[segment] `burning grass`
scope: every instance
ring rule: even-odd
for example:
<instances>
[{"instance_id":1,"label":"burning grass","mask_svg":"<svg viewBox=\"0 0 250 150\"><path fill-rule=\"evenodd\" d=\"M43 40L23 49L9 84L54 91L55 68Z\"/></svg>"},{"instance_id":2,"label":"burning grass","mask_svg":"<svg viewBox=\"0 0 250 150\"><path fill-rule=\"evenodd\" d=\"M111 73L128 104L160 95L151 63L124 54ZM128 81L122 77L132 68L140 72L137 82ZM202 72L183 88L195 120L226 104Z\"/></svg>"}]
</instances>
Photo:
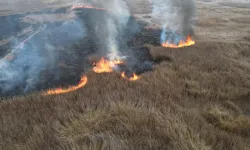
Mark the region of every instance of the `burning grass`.
<instances>
[{"instance_id":1,"label":"burning grass","mask_svg":"<svg viewBox=\"0 0 250 150\"><path fill-rule=\"evenodd\" d=\"M122 72L121 76L126 79L131 81L135 81L139 79L140 77L134 73L133 73L131 77L128 78L125 74L125 72Z\"/></svg>"},{"instance_id":2,"label":"burning grass","mask_svg":"<svg viewBox=\"0 0 250 150\"><path fill-rule=\"evenodd\" d=\"M28 93L40 90L46 90L48 94L61 94L71 92L85 86L82 82L78 83L81 75L93 69L94 72L99 73L117 71L116 67L123 64L123 60L110 60L103 58L93 66L91 62L87 60L89 56L94 55L100 52L100 49L98 45L102 45L102 50L105 46L105 41L102 37L106 37L107 33L103 28L105 28L105 18L110 17L110 14L105 11L101 11L93 7L85 6L90 9L82 9L82 5L76 13L78 17L74 16L72 20L67 20L64 22L50 22L46 24L35 23L36 30L31 33L24 36L29 38L23 38L16 48L17 53L7 55L7 60L11 65L13 61L19 59L14 55L28 55L23 53L29 52L35 49L31 45L38 45L41 47L36 52L39 58L44 56L44 63L48 62L47 66L37 73L40 79L33 82L34 87L25 89L27 83L23 80L19 80L17 84L6 90L0 86L0 93L4 96L23 95L25 90ZM137 21L132 16L129 18L128 25L131 28L126 28L123 34L118 36L118 47L121 47L121 51L128 53L127 49L139 51L141 43L134 43L136 41L132 37L141 35L135 35L135 31L131 31L137 26ZM73 37L63 36L59 34L64 32L65 28L76 28L76 32L82 28L78 26L74 27L78 23L78 25L83 25L87 32L78 40L73 39ZM129 57L133 57L143 63L143 61L149 61L150 57L144 56L144 52L139 56L132 51ZM29 74L27 70L29 67L23 67L23 63L18 63L17 71L21 67L25 73L22 77L28 78ZM133 65L123 67L124 71L128 68L134 68L130 71L133 73L139 71ZM55 49L59 50L51 57L47 57L50 53L48 49ZM67 8L63 8L55 11L63 15ZM45 46L50 44L41 37L48 37L51 42L49 48ZM127 45L128 42L133 44L128 47L122 49L122 45ZM1 85L8 85L9 87L8 81L1 81ZM23 26L23 24L19 22L15 22L13 23ZM146 57L146 59L140 61L140 57ZM104 51L100 56L107 56ZM81 22L78 20L84 20L84 26ZM138 23L141 28L144 25ZM35 61L29 59L24 61ZM40 49L45 49L42 53ZM101 19L92 19L98 17ZM82 36L83 32L78 34ZM63 42L61 41L72 41L70 42ZM97 28L93 28L96 24ZM46 34L50 32L50 36ZM37 41L37 43L33 43L33 41ZM53 61L46 58L53 59ZM33 77L34 74L29 75ZM92 34L96 32L98 34ZM0 47L4 49L6 47ZM72 49L69 52L68 49ZM33 68L39 68L38 66ZM123 73L121 69L120 73Z\"/></svg>"},{"instance_id":3,"label":"burning grass","mask_svg":"<svg viewBox=\"0 0 250 150\"><path fill-rule=\"evenodd\" d=\"M191 46L195 44L195 41L193 40L192 39L190 36L188 36L185 41L179 40L181 41L177 44L170 43L168 42L162 43L163 48L164 47L175 48L179 48Z\"/></svg>"},{"instance_id":4,"label":"burning grass","mask_svg":"<svg viewBox=\"0 0 250 150\"><path fill-rule=\"evenodd\" d=\"M123 61L119 60L108 60L102 57L100 61L96 63L93 64L94 68L93 66L93 71L96 73L109 73L113 71L114 67L116 67L116 66L124 63Z\"/></svg>"},{"instance_id":5,"label":"burning grass","mask_svg":"<svg viewBox=\"0 0 250 150\"><path fill-rule=\"evenodd\" d=\"M104 48L107 42L103 37L107 36L107 31L103 30L107 22L105 18L113 17L106 11L101 11L106 9L85 5L76 5L71 8L72 10L76 10L76 16L72 15L72 20L66 23L67 25L71 22L78 24L78 20L84 20L84 25L82 24L88 33L83 33L87 35L83 37L75 43L67 44L67 42L60 43L54 42L50 48L60 49L60 53L57 60L47 60L58 64L57 67L52 69L50 67L54 64L50 64L46 67L51 69L45 69L44 69L38 73L41 80L36 81L36 82L32 88L26 88L27 84L28 83L23 80L16 84L11 89L6 91L0 87L0 93L5 95L5 96L21 94L25 92L32 92L40 90L52 89L45 92L49 95L54 94L61 94L71 92L77 90L86 85L87 79L77 84L76 79L84 73L88 72L91 67L95 73L110 73L114 71L120 72L121 77L130 81L135 81L139 79L139 75L147 71L152 71L154 63L160 63L151 59L151 55L147 54L147 50L143 51L143 44L148 43L160 45L158 37L159 37L161 30L144 30L145 23L139 22L131 16L126 26L117 37L117 44L115 50L120 49L118 50L129 55L129 64L125 64L124 60L110 60L103 57L92 66L89 66L90 62L86 62L86 57L91 56L89 54L98 53L100 43ZM38 22L38 30L33 33L16 47L17 54L22 54L18 51L23 49L23 53L30 48L26 45L32 44L29 39L33 38L38 39L33 41L39 41L40 45L47 45L46 40L41 39L39 34L50 37L46 33L51 30L58 41L67 41L69 37L65 39L59 37L65 37L57 34L65 28L75 28L75 26L65 26L65 22L59 22L57 23L63 25L59 27L58 31L53 28L50 23L41 25ZM186 41L187 42L179 41L178 45L165 43L161 45L165 47L176 48L190 46L195 43L189 36ZM8 60L11 61L17 59L14 55L9 55ZM57 12L61 14L67 10L65 7ZM22 78L25 78L32 75L27 74ZM77 30L81 30L81 27L77 26ZM142 28L141 32L135 28ZM123 69L118 67L123 64ZM23 68L24 72L30 72L25 69ZM46 46L40 49L48 49ZM80 49L84 49L84 52L80 52ZM69 54L68 49L72 49ZM38 53L38 57L43 54ZM92 19L97 17L100 19ZM55 39L51 38L51 42ZM102 56L106 56L106 54L102 54ZM55 69L59 72L54 72ZM39 68L38 66L33 68ZM72 21L75 19L76 22ZM56 88L61 87L63 88Z\"/></svg>"},{"instance_id":6,"label":"burning grass","mask_svg":"<svg viewBox=\"0 0 250 150\"><path fill-rule=\"evenodd\" d=\"M69 88L62 89L64 88L59 88L48 90L47 93L46 91L44 95L49 95L62 94L71 92L79 89L83 87L87 84L87 78L84 74L81 78L81 80L80 80L78 85L74 86L70 86Z\"/></svg>"},{"instance_id":7,"label":"burning grass","mask_svg":"<svg viewBox=\"0 0 250 150\"><path fill-rule=\"evenodd\" d=\"M109 73L113 72L113 69L119 65L124 64L124 62L118 59L114 60L107 60L103 56L99 62L93 64L93 71L96 73ZM57 88L48 90L42 95L54 95L63 94L75 91L76 90L78 90L86 85L88 80L86 76L84 75L83 75L80 80L78 84L74 86L71 86L67 88ZM130 81L135 81L139 79L139 76L134 73L133 73L131 77L127 77L125 74L125 72L122 72L121 75L124 78Z\"/></svg>"},{"instance_id":8,"label":"burning grass","mask_svg":"<svg viewBox=\"0 0 250 150\"><path fill-rule=\"evenodd\" d=\"M118 59L116 60L108 60L102 57L100 61L96 63L94 63L93 71L96 73L109 73L113 72L114 68L117 68L118 65L124 64L124 62L123 61ZM121 75L124 79L126 79L130 81L135 81L139 79L139 76L134 73L133 73L131 77L127 77L125 74L125 72L122 72Z\"/></svg>"}]
</instances>

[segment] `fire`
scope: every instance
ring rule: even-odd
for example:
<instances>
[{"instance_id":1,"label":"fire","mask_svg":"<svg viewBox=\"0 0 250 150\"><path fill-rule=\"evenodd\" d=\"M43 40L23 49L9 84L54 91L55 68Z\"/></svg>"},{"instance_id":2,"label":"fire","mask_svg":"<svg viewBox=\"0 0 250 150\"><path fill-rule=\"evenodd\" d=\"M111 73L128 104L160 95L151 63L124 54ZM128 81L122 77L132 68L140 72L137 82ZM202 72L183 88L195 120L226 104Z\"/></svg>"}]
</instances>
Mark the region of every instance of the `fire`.
<instances>
[{"instance_id":1,"label":"fire","mask_svg":"<svg viewBox=\"0 0 250 150\"><path fill-rule=\"evenodd\" d=\"M135 81L139 79L140 77L134 73L133 73L132 77L128 78L126 77L125 72L122 72L121 76L124 78L129 80L130 81Z\"/></svg>"},{"instance_id":2,"label":"fire","mask_svg":"<svg viewBox=\"0 0 250 150\"><path fill-rule=\"evenodd\" d=\"M94 64L95 66L93 69L94 72L97 73L109 73L113 71L113 69L116 65L123 64L124 62L120 60L108 60L104 58L101 58L101 59L98 63ZM134 81L139 79L139 76L134 73L133 74L130 78L126 77L125 72L122 72L121 76L126 79L130 81Z\"/></svg>"},{"instance_id":3,"label":"fire","mask_svg":"<svg viewBox=\"0 0 250 150\"><path fill-rule=\"evenodd\" d=\"M168 42L164 43L162 43L163 48L164 47L177 48L178 48L190 46L195 44L195 41L193 40L192 39L189 35L186 40L187 41L180 41L180 43L178 45L169 43Z\"/></svg>"},{"instance_id":4,"label":"fire","mask_svg":"<svg viewBox=\"0 0 250 150\"><path fill-rule=\"evenodd\" d=\"M104 8L100 8L89 5L75 5L71 7L72 10L80 8L92 9L103 10L107 10Z\"/></svg>"},{"instance_id":5,"label":"fire","mask_svg":"<svg viewBox=\"0 0 250 150\"><path fill-rule=\"evenodd\" d=\"M100 58L102 59L97 63L93 65L96 65L93 67L93 71L96 73L106 73L104 72L108 73L113 71L113 69L116 65L123 64L123 61L119 60L108 60L104 58Z\"/></svg>"},{"instance_id":6,"label":"fire","mask_svg":"<svg viewBox=\"0 0 250 150\"><path fill-rule=\"evenodd\" d=\"M59 94L68 93L74 91L83 87L87 84L87 78L86 76L82 76L80 82L79 80L79 84L75 86L70 86L70 87L66 89L58 88L49 90L44 94L47 95L55 95Z\"/></svg>"}]
</instances>

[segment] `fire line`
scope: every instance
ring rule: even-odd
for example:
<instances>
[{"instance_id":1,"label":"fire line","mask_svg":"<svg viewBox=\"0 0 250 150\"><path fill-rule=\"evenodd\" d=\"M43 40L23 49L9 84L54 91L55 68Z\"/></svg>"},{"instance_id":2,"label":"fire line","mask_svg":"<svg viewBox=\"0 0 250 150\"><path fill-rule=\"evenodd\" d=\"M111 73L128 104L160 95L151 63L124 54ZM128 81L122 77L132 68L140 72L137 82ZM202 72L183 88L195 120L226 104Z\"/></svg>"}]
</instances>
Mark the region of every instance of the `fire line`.
<instances>
[{"instance_id":1,"label":"fire line","mask_svg":"<svg viewBox=\"0 0 250 150\"><path fill-rule=\"evenodd\" d=\"M128 78L125 76L125 72L122 72L121 76L126 79L130 81L135 81L139 79L139 76L134 73L133 73L132 77Z\"/></svg>"},{"instance_id":2,"label":"fire line","mask_svg":"<svg viewBox=\"0 0 250 150\"><path fill-rule=\"evenodd\" d=\"M113 72L113 68L117 65L122 64L124 64L124 62L120 60L108 60L104 58L101 58L101 59L98 63L94 64L93 71L96 73L108 73ZM122 72L121 76L126 79L130 81L134 81L139 79L139 76L134 73L133 72L133 76L129 78L126 77L125 72Z\"/></svg>"},{"instance_id":3,"label":"fire line","mask_svg":"<svg viewBox=\"0 0 250 150\"><path fill-rule=\"evenodd\" d=\"M79 89L83 87L87 84L87 80L88 81L86 76L82 76L80 81L78 85L74 86L70 86L70 87L65 89L61 88L52 89L47 91L46 92L44 95L54 95L68 93Z\"/></svg>"},{"instance_id":4,"label":"fire line","mask_svg":"<svg viewBox=\"0 0 250 150\"><path fill-rule=\"evenodd\" d=\"M123 64L123 61L119 60L108 60L104 58L101 58L101 59L98 63L94 64L93 71L96 73L108 73L113 71L113 69L116 65Z\"/></svg>"},{"instance_id":5,"label":"fire line","mask_svg":"<svg viewBox=\"0 0 250 150\"><path fill-rule=\"evenodd\" d=\"M180 41L180 43L178 45L169 43L168 42L162 43L163 48L164 47L177 48L178 48L190 46L195 44L195 41L193 40L192 39L189 35L186 40L187 41Z\"/></svg>"}]
</instances>

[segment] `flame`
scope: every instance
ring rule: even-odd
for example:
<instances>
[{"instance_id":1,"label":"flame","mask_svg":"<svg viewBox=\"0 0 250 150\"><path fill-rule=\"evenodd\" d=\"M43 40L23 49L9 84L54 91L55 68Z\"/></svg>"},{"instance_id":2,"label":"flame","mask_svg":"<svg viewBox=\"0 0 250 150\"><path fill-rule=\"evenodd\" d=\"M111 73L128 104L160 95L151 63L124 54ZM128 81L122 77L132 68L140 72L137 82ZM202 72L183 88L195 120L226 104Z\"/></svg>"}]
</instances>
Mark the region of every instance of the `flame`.
<instances>
[{"instance_id":1,"label":"flame","mask_svg":"<svg viewBox=\"0 0 250 150\"><path fill-rule=\"evenodd\" d=\"M164 43L162 43L163 48L164 47L177 48L178 48L190 46L195 44L195 41L193 40L192 39L189 35L184 43L184 41L180 41L180 43L178 45L169 43L168 42Z\"/></svg>"},{"instance_id":2,"label":"flame","mask_svg":"<svg viewBox=\"0 0 250 150\"><path fill-rule=\"evenodd\" d=\"M94 68L93 66L93 71L96 73L106 73L104 72L108 73L113 71L113 69L116 65L123 64L123 61L119 60L106 60L105 58L101 58L101 59L98 63L94 64L95 66Z\"/></svg>"},{"instance_id":3,"label":"flame","mask_svg":"<svg viewBox=\"0 0 250 150\"><path fill-rule=\"evenodd\" d=\"M103 10L107 10L104 8L100 8L89 5L73 5L71 8L72 10L80 8L92 9Z\"/></svg>"},{"instance_id":4,"label":"flame","mask_svg":"<svg viewBox=\"0 0 250 150\"><path fill-rule=\"evenodd\" d=\"M133 72L133 76L129 78L128 79L125 75L125 72L122 72L121 76L124 78L129 80L130 81L135 81L139 79L140 77L134 73Z\"/></svg>"},{"instance_id":5,"label":"flame","mask_svg":"<svg viewBox=\"0 0 250 150\"><path fill-rule=\"evenodd\" d=\"M49 90L44 94L47 95L55 95L59 94L68 93L74 91L83 87L87 84L87 78L86 76L82 76L80 81L78 85L74 86L70 86L70 87L66 89L58 88Z\"/></svg>"}]
</instances>

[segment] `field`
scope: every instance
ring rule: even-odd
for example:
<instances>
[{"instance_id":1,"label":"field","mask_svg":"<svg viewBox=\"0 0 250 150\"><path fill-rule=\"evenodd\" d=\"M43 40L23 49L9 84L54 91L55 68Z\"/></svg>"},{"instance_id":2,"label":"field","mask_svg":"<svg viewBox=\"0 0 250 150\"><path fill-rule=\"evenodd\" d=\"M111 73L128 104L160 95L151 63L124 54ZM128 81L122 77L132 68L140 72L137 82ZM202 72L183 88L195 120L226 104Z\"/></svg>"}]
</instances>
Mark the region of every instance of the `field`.
<instances>
[{"instance_id":1,"label":"field","mask_svg":"<svg viewBox=\"0 0 250 150\"><path fill-rule=\"evenodd\" d=\"M76 91L67 94L44 96L39 91L25 96L3 97L0 103L0 149L7 150L54 150L58 149L73 150L104 150L108 149L115 150L151 150L162 149L185 150L250 150L250 21L250 1L230 1L196 0L197 9L194 29L196 44L186 48L173 49L161 47L154 39L150 42L134 42L141 47L138 51L144 50L151 55L144 59L152 59L155 63L152 71L146 71L141 74L139 80L133 82L123 79L117 72L98 74L91 71L87 71L88 82L86 86ZM153 28L154 33L158 31L157 20L153 20L150 16L151 9L148 3L142 0L132 1L127 1L135 18L146 24L144 28ZM139 37L145 36L149 37L157 35L146 30L141 32L137 40L145 41ZM0 13L6 14L13 13L8 7L0 11ZM47 7L44 3L38 10ZM18 10L19 14L24 10ZM2 40L0 44L6 42Z\"/></svg>"}]
</instances>

